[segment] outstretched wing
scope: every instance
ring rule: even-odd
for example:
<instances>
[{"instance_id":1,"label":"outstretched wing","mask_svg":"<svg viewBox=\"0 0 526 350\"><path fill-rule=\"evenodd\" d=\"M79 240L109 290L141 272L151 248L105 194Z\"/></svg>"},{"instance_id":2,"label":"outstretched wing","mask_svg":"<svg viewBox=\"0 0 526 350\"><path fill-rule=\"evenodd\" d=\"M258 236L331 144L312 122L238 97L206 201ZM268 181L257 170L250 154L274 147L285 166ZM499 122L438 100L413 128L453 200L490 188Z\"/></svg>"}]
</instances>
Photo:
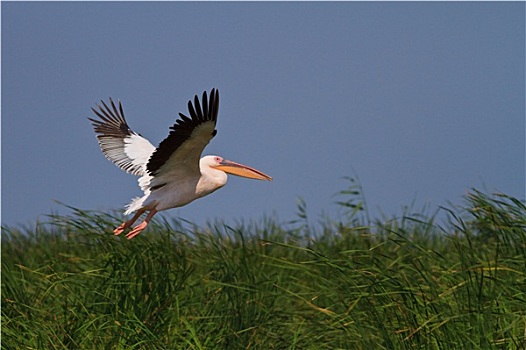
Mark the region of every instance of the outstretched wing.
<instances>
[{"instance_id":1,"label":"outstretched wing","mask_svg":"<svg viewBox=\"0 0 526 350\"><path fill-rule=\"evenodd\" d=\"M147 164L147 172L155 178L152 181L152 186L174 177L193 174L194 175L199 174L199 162L201 154L208 143L216 134L215 129L219 107L219 94L217 89L212 89L210 93L210 97L208 100L206 91L203 92L201 104L197 95L195 96L193 105L191 99L188 103L189 117L179 112L180 117L172 127L168 137L162 141L150 158Z\"/></svg>"},{"instance_id":2,"label":"outstretched wing","mask_svg":"<svg viewBox=\"0 0 526 350\"><path fill-rule=\"evenodd\" d=\"M97 135L98 141L101 149L106 158L114 163L123 170L134 175L141 176L146 175L146 165L155 148L151 143L140 135L134 132L128 125L125 119L122 104L118 100L119 108L117 109L111 97L110 102L111 108L102 101L102 106L97 105L98 110L92 108L92 110L101 120L88 118L91 122Z\"/></svg>"}]
</instances>

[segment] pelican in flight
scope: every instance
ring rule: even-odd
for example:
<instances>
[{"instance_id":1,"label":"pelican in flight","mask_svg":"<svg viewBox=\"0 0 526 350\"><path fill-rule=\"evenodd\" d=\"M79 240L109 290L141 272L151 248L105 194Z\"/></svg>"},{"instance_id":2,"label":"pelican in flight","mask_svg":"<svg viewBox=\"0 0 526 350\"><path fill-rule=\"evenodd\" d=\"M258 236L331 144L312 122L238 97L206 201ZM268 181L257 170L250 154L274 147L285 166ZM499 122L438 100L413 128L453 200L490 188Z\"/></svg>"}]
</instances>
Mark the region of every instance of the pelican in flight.
<instances>
[{"instance_id":1,"label":"pelican in flight","mask_svg":"<svg viewBox=\"0 0 526 350\"><path fill-rule=\"evenodd\" d=\"M215 129L219 107L219 94L217 89L212 89L208 98L205 90L200 103L198 96L188 102L188 116L179 113L180 117L170 129L169 135L156 147L129 127L124 115L122 104L118 100L118 108L110 97L109 106L104 102L92 110L101 120L89 118L97 135L99 145L105 157L127 172L140 177L138 183L145 196L135 198L126 207L125 215L136 212L130 220L126 221L113 231L117 236L132 226L143 213L148 212L143 222L132 228L126 236L129 240L145 229L150 221L157 212L183 206L224 186L227 181L227 173L252 179L272 181L271 177L251 167L224 159L219 156L209 155L199 159L205 147L217 133Z\"/></svg>"}]
</instances>

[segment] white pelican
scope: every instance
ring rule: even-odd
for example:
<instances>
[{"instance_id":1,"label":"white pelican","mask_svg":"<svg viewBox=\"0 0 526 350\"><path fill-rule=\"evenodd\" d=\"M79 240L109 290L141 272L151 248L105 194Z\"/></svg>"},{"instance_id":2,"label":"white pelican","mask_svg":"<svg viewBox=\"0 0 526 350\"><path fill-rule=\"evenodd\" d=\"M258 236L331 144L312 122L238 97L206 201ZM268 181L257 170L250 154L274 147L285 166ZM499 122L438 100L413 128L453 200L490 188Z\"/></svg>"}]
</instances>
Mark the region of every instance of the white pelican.
<instances>
[{"instance_id":1,"label":"white pelican","mask_svg":"<svg viewBox=\"0 0 526 350\"><path fill-rule=\"evenodd\" d=\"M136 212L130 220L126 221L114 230L114 234L118 235L132 226L143 213L149 211L144 221L133 228L126 236L129 240L145 229L151 219L157 212L186 205L196 199L207 195L224 186L227 181L227 173L248 178L272 181L271 177L251 167L223 159L222 157L209 155L199 159L204 148L217 133L215 129L219 106L219 95L217 89L211 89L209 100L205 90L202 97L202 106L196 94L193 105L191 99L188 103L189 117L180 113L168 136L155 148L149 141L133 131L128 125L124 115L122 104L118 100L118 109L110 97L111 108L101 100L102 106L97 105L98 110L91 108L100 120L89 118L95 130L101 150L106 157L124 171L140 177L138 183L145 196L134 198L128 206L125 215Z\"/></svg>"}]
</instances>

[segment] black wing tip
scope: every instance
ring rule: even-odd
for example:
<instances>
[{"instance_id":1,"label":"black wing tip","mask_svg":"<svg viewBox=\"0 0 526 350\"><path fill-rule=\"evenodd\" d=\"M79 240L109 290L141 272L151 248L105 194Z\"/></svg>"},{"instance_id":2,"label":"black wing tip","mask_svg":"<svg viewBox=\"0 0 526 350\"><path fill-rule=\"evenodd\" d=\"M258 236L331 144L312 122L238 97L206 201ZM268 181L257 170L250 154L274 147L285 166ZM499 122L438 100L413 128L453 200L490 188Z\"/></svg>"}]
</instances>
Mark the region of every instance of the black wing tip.
<instances>
[{"instance_id":1,"label":"black wing tip","mask_svg":"<svg viewBox=\"0 0 526 350\"><path fill-rule=\"evenodd\" d=\"M212 88L210 94L210 105L219 106L219 89L215 88ZM217 111L216 112L217 114Z\"/></svg>"},{"instance_id":2,"label":"black wing tip","mask_svg":"<svg viewBox=\"0 0 526 350\"><path fill-rule=\"evenodd\" d=\"M210 92L210 97L209 99L207 93L206 89L203 93L200 101L198 94L194 95L194 98L189 100L187 104L189 117L182 113L178 114L182 118L181 122L192 120L192 121L197 122L216 121L218 113L219 107L219 90L216 88L212 88Z\"/></svg>"},{"instance_id":3,"label":"black wing tip","mask_svg":"<svg viewBox=\"0 0 526 350\"><path fill-rule=\"evenodd\" d=\"M96 104L96 108L92 107L91 111L100 119L88 118L99 137L111 136L114 137L118 136L123 137L133 134L126 121L122 105L121 100L117 98L117 107L112 97L109 97L109 106L104 100L100 99L100 104Z\"/></svg>"},{"instance_id":4,"label":"black wing tip","mask_svg":"<svg viewBox=\"0 0 526 350\"><path fill-rule=\"evenodd\" d=\"M217 120L217 115L219 111L219 89L213 87L210 91L210 98L208 98L207 92L208 91L204 90L200 101L197 95L194 96L194 104L190 110L190 105L192 104L192 100L188 101L189 112L197 111L197 116L199 120L208 121L210 120L215 121Z\"/></svg>"},{"instance_id":5,"label":"black wing tip","mask_svg":"<svg viewBox=\"0 0 526 350\"><path fill-rule=\"evenodd\" d=\"M109 103L113 110L117 113L116 106L114 101L111 96L108 98L109 102ZM100 102L108 112L110 109L106 103L101 98ZM119 98L117 101L119 108L122 112L122 104ZM103 109L100 104L96 104L100 111L101 110ZM122 115L124 115L123 112Z\"/></svg>"},{"instance_id":6,"label":"black wing tip","mask_svg":"<svg viewBox=\"0 0 526 350\"><path fill-rule=\"evenodd\" d=\"M118 110L113 99L109 96L109 104L111 107L111 109L105 101L101 99L99 105L97 102L96 106L98 110L92 107L91 106L91 110L99 117L104 120L108 118L111 119L117 119L125 122L124 113L121 101L117 98Z\"/></svg>"}]
</instances>

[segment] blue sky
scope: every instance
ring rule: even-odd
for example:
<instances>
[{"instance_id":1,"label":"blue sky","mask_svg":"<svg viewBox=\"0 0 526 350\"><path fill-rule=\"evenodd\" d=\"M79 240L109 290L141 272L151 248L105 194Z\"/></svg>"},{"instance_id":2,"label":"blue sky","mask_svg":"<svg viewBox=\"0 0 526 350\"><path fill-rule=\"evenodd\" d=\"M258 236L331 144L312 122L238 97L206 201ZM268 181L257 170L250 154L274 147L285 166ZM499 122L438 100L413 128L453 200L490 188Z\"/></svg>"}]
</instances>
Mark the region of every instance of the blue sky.
<instances>
[{"instance_id":1,"label":"blue sky","mask_svg":"<svg viewBox=\"0 0 526 350\"><path fill-rule=\"evenodd\" d=\"M87 117L92 116L90 108L103 99L121 99L130 126L157 146L191 97L213 87L220 88L221 100L217 136L204 151L256 167L274 177L271 183L231 177L225 188L188 206L164 212L170 217L180 217L200 223L216 218L232 223L275 215L281 222L295 219L297 197L305 199L311 220L316 220L323 212L336 217L339 211L334 194L348 186L343 176L359 176L372 215L400 215L404 206L436 208L449 202L459 204L470 187L502 192L524 199L525 185L525 2L336 2L332 3L310 2L199 2L2 2L2 224L28 224L52 212L69 213L53 199L81 209L113 210L122 208L131 198L141 194L135 177L124 173L102 156Z\"/></svg>"}]
</instances>

